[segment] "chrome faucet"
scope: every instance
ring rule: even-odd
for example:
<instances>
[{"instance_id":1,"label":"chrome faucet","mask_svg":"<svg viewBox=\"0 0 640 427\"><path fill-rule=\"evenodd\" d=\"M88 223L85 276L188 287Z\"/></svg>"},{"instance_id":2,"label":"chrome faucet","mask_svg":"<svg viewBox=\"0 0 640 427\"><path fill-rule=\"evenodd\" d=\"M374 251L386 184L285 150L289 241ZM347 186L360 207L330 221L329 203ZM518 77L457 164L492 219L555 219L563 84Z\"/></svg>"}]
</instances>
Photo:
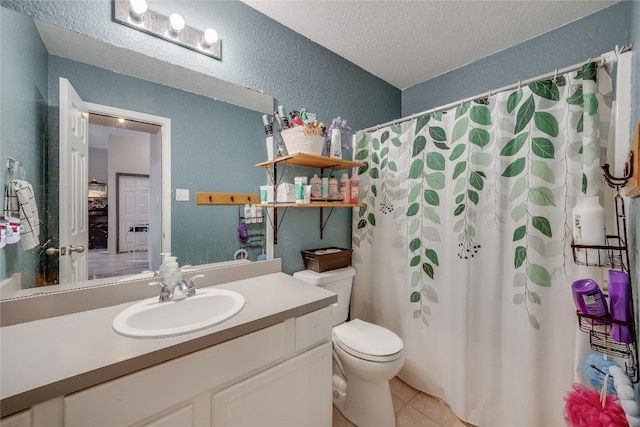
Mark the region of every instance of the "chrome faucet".
<instances>
[{"instance_id":1,"label":"chrome faucet","mask_svg":"<svg viewBox=\"0 0 640 427\"><path fill-rule=\"evenodd\" d=\"M196 275L187 282L184 279L174 283L172 287L168 284L163 282L150 282L148 286L160 286L162 287L159 299L160 303L171 301L177 301L196 295L194 280L204 277L204 275Z\"/></svg>"}]
</instances>

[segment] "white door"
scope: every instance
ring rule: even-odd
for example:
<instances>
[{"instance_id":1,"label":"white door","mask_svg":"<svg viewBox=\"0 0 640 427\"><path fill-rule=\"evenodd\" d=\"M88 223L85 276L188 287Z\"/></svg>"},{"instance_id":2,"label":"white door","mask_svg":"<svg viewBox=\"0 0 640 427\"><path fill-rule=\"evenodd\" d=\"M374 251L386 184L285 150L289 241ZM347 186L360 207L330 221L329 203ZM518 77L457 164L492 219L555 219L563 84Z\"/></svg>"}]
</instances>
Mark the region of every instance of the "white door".
<instances>
[{"instance_id":1,"label":"white door","mask_svg":"<svg viewBox=\"0 0 640 427\"><path fill-rule=\"evenodd\" d=\"M147 251L149 224L149 176L135 176L119 175L118 182L118 223L119 237L118 252L128 252Z\"/></svg>"},{"instance_id":2,"label":"white door","mask_svg":"<svg viewBox=\"0 0 640 427\"><path fill-rule=\"evenodd\" d=\"M88 109L69 82L63 78L59 78L59 94L60 98L59 113L59 151L60 155L59 190L59 282L64 283L87 280L88 214Z\"/></svg>"}]
</instances>

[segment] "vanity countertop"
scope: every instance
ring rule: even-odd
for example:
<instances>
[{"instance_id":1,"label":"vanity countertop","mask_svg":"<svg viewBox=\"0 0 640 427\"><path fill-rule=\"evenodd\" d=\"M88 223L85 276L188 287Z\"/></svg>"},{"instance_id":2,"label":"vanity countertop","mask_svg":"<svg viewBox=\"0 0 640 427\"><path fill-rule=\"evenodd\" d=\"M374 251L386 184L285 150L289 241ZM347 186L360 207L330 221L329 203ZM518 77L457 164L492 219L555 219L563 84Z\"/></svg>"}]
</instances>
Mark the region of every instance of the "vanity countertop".
<instances>
[{"instance_id":1,"label":"vanity countertop","mask_svg":"<svg viewBox=\"0 0 640 427\"><path fill-rule=\"evenodd\" d=\"M112 320L120 311L136 302L130 302L98 309L12 325L0 328L0 415L6 416L58 396L68 394L154 365L273 325L292 317L300 316L325 307L338 301L336 295L319 287L306 284L284 273L273 273L248 279L222 284L216 287L238 291L245 299L245 307L236 315L223 323L203 330L174 337L151 339L128 338L113 332Z\"/></svg>"}]
</instances>

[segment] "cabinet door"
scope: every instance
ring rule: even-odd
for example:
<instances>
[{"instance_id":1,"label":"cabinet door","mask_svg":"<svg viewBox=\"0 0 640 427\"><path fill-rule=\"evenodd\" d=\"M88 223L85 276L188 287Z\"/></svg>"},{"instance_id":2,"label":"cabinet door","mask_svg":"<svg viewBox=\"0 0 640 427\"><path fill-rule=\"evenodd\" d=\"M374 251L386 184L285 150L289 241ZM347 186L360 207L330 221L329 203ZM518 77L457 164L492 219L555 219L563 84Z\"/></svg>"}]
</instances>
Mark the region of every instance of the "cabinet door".
<instances>
[{"instance_id":1,"label":"cabinet door","mask_svg":"<svg viewBox=\"0 0 640 427\"><path fill-rule=\"evenodd\" d=\"M32 427L32 422L31 411L30 409L1 419L0 424L1 427Z\"/></svg>"},{"instance_id":2,"label":"cabinet door","mask_svg":"<svg viewBox=\"0 0 640 427\"><path fill-rule=\"evenodd\" d=\"M189 427L194 425L193 405L188 404L161 417L151 422L141 425L145 427L172 427L176 426Z\"/></svg>"},{"instance_id":3,"label":"cabinet door","mask_svg":"<svg viewBox=\"0 0 640 427\"><path fill-rule=\"evenodd\" d=\"M331 392L332 358L331 343L326 343L259 374L212 395L212 426L257 427L269 427L332 426L332 401Z\"/></svg>"}]
</instances>

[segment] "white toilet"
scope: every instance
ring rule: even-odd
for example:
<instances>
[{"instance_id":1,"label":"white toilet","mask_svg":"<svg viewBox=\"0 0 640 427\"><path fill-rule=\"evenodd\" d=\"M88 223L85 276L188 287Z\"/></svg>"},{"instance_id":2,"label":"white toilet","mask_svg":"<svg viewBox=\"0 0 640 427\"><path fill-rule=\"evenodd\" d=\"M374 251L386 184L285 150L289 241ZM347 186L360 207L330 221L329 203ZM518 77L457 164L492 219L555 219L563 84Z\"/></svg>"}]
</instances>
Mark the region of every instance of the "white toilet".
<instances>
[{"instance_id":1,"label":"white toilet","mask_svg":"<svg viewBox=\"0 0 640 427\"><path fill-rule=\"evenodd\" d=\"M380 326L356 319L347 322L352 284L355 271L353 266L321 273L308 270L293 273L294 277L308 283L319 286L338 294L338 303L332 307L334 364L333 381L333 403L346 418L359 427L378 426L395 426L395 419L389 386L389 382L400 370L404 362L403 340L394 333Z\"/></svg>"}]
</instances>

